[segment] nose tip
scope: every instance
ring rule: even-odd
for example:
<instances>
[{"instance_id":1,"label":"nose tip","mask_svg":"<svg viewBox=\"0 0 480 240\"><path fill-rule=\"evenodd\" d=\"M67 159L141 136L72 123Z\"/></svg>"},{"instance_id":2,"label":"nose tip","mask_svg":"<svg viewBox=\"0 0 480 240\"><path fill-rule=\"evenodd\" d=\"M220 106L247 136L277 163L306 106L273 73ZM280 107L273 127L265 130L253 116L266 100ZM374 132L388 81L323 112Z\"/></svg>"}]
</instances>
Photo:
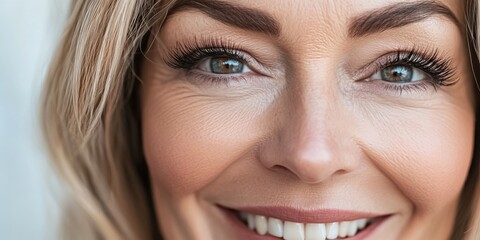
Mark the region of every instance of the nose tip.
<instances>
[{"instance_id":1,"label":"nose tip","mask_svg":"<svg viewBox=\"0 0 480 240\"><path fill-rule=\"evenodd\" d=\"M267 144L261 152L260 160L264 166L279 173L287 171L288 172L302 182L309 184L314 184L322 182L335 175L345 173L349 171L349 164L344 161L344 156L337 151L334 145L335 144L315 141L309 141L305 142L297 142L297 144L291 144L287 146L281 144L277 145L273 143Z\"/></svg>"},{"instance_id":2,"label":"nose tip","mask_svg":"<svg viewBox=\"0 0 480 240\"><path fill-rule=\"evenodd\" d=\"M333 154L329 151L317 149L316 151L308 150L298 152L292 156L290 160L289 158L284 166L303 182L310 184L318 183L324 181L333 175L342 172L341 168L338 164L338 161L334 159Z\"/></svg>"}]
</instances>

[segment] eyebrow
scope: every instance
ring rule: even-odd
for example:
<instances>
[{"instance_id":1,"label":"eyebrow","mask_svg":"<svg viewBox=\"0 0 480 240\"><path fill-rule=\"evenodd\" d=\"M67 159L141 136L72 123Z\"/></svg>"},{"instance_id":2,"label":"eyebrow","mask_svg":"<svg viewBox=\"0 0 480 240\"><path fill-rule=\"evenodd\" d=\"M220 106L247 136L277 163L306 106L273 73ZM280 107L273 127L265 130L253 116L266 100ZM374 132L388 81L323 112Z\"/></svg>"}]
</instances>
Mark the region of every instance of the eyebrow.
<instances>
[{"instance_id":1,"label":"eyebrow","mask_svg":"<svg viewBox=\"0 0 480 240\"><path fill-rule=\"evenodd\" d=\"M436 15L445 16L461 29L462 24L451 10L446 6L434 0L426 0L428 1L403 2L389 5L385 7L364 13L352 19L349 24L348 34L351 38L355 38L385 31L389 29L398 28L410 24L421 21ZM256 9L236 5L217 0L180 0L170 9L169 15L184 9L196 9L216 20L232 26L247 30L259 32L276 37L280 36L280 24L271 15Z\"/></svg>"},{"instance_id":2,"label":"eyebrow","mask_svg":"<svg viewBox=\"0 0 480 240\"><path fill-rule=\"evenodd\" d=\"M350 37L355 38L375 33L379 33L389 29L396 28L424 20L435 15L443 16L452 21L455 25L461 29L461 23L450 9L444 5L435 1L421 1L419 2L404 2L391 5L365 13L360 16L353 19L350 23L349 30L348 32Z\"/></svg>"},{"instance_id":3,"label":"eyebrow","mask_svg":"<svg viewBox=\"0 0 480 240\"><path fill-rule=\"evenodd\" d=\"M228 25L244 29L264 33L276 37L280 36L280 27L278 22L270 15L259 10L236 5L224 2L225 1L209 0L180 0L170 10L169 15L173 14L173 13L183 9L197 9L211 17Z\"/></svg>"}]
</instances>

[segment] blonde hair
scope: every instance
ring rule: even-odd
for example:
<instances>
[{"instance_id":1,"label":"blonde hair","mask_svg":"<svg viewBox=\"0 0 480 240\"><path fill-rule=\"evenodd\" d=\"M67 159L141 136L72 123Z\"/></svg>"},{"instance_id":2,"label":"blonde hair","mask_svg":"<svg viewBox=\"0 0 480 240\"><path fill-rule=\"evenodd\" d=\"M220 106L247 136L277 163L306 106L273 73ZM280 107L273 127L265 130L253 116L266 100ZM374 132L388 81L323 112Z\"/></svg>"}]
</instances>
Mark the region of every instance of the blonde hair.
<instances>
[{"instance_id":1,"label":"blonde hair","mask_svg":"<svg viewBox=\"0 0 480 240\"><path fill-rule=\"evenodd\" d=\"M65 219L62 239L140 239L144 240L160 238L151 198L147 167L143 158L139 127L135 86L136 78L135 71L142 56L142 49L148 46L145 41L154 25L163 23L175 0L135 0L123 1L109 0L95 1L77 0L73 2L70 19L68 23L59 48L48 75L45 89L42 121L52 157L52 162L69 187L71 196L65 213L71 217ZM478 160L475 153L470 174L461 197L457 219L452 239L465 239L465 231L470 237L479 236L477 230L480 223L480 216L475 216L470 226L472 203L479 206ZM472 34L468 36L472 44L471 49L476 49L479 40L476 20L479 16L476 0L467 0L467 16ZM478 76L478 58L473 53L472 63Z\"/></svg>"},{"instance_id":2,"label":"blonde hair","mask_svg":"<svg viewBox=\"0 0 480 240\"><path fill-rule=\"evenodd\" d=\"M57 53L46 80L44 96L43 123L53 162L62 177L68 184L72 198L69 208L75 217L66 219L65 239L79 238L85 239L81 231L89 232L92 239L153 239L158 230L149 193L148 174L142 155L141 142L139 135L135 101L127 101L134 95L135 69L136 59L143 40L154 24L163 21L173 1L136 0L122 1L111 0L93 1L78 0L73 3L70 18ZM86 226L80 231L77 226Z\"/></svg>"}]
</instances>

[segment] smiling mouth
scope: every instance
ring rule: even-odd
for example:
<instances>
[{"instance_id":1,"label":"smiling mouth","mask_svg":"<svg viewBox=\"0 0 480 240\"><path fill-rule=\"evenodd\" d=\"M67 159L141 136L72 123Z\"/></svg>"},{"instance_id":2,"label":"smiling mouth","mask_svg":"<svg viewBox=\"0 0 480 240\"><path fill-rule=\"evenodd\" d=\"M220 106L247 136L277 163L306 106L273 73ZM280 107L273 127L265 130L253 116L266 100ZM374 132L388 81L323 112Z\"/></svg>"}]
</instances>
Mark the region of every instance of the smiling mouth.
<instances>
[{"instance_id":1,"label":"smiling mouth","mask_svg":"<svg viewBox=\"0 0 480 240\"><path fill-rule=\"evenodd\" d=\"M349 218L348 221L325 221L321 223L317 221L309 223L309 221L299 222L290 221L265 215L255 214L250 212L244 211L233 210L236 217L248 228L254 232L259 236L269 236L287 240L297 240L302 239L309 240L344 239L346 240L351 239L364 238L359 235L368 235L368 232L380 224L387 216L382 216L355 218Z\"/></svg>"}]
</instances>

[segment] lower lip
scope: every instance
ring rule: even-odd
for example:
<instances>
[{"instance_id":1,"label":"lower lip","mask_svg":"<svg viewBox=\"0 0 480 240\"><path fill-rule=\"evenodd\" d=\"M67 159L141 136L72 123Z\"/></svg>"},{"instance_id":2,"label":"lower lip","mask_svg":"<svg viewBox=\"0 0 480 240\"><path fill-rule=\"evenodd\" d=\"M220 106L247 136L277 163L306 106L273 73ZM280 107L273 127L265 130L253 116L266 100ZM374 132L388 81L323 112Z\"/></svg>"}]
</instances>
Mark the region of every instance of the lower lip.
<instances>
[{"instance_id":1,"label":"lower lip","mask_svg":"<svg viewBox=\"0 0 480 240\"><path fill-rule=\"evenodd\" d=\"M219 207L224 213L234 227L235 232L236 230L236 235L240 237L240 239L261 240L277 240L282 238L280 238L268 235L261 235L257 234L255 230L250 229L239 219L234 211ZM389 216L381 217L360 232L360 233L353 237L347 238L337 238L344 240L364 240L368 238Z\"/></svg>"}]
</instances>

